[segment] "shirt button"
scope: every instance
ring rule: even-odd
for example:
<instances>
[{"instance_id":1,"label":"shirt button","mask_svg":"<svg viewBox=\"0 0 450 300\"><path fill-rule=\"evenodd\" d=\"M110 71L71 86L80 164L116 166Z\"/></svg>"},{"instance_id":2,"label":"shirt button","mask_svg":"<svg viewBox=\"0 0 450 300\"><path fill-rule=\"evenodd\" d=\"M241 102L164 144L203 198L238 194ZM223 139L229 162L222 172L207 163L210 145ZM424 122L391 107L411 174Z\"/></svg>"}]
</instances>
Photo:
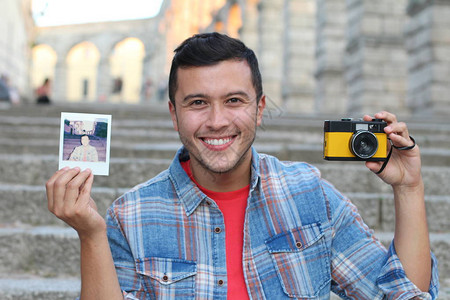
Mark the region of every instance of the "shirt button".
<instances>
[{"instance_id":1,"label":"shirt button","mask_svg":"<svg viewBox=\"0 0 450 300\"><path fill-rule=\"evenodd\" d=\"M219 227L216 227L214 230L215 233L219 233L223 230Z\"/></svg>"},{"instance_id":2,"label":"shirt button","mask_svg":"<svg viewBox=\"0 0 450 300\"><path fill-rule=\"evenodd\" d=\"M169 278L168 277L167 275L164 275L162 278L163 281L166 282L167 282Z\"/></svg>"},{"instance_id":3,"label":"shirt button","mask_svg":"<svg viewBox=\"0 0 450 300\"><path fill-rule=\"evenodd\" d=\"M223 286L224 282L224 280L218 280L218 282L217 282L219 286Z\"/></svg>"},{"instance_id":4,"label":"shirt button","mask_svg":"<svg viewBox=\"0 0 450 300\"><path fill-rule=\"evenodd\" d=\"M302 245L303 246L301 242L297 241L296 243L296 247L300 249L301 247L302 249Z\"/></svg>"}]
</instances>

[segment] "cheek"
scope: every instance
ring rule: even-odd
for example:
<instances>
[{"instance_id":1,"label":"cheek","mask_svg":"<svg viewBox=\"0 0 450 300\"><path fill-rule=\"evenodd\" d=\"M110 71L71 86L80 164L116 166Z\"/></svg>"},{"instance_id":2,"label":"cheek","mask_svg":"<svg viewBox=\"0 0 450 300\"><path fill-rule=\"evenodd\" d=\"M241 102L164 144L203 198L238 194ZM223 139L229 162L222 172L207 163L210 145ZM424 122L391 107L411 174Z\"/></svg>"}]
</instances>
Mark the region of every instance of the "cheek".
<instances>
[{"instance_id":1,"label":"cheek","mask_svg":"<svg viewBox=\"0 0 450 300\"><path fill-rule=\"evenodd\" d=\"M183 134L186 135L192 135L201 128L201 124L203 124L202 120L198 116L192 115L187 114L180 118L179 116L178 121L178 131Z\"/></svg>"},{"instance_id":2,"label":"cheek","mask_svg":"<svg viewBox=\"0 0 450 300\"><path fill-rule=\"evenodd\" d=\"M238 128L241 128L241 130L245 130L254 131L255 129L255 124L258 122L256 114L254 110L245 110L239 114L234 117L233 122Z\"/></svg>"}]
</instances>

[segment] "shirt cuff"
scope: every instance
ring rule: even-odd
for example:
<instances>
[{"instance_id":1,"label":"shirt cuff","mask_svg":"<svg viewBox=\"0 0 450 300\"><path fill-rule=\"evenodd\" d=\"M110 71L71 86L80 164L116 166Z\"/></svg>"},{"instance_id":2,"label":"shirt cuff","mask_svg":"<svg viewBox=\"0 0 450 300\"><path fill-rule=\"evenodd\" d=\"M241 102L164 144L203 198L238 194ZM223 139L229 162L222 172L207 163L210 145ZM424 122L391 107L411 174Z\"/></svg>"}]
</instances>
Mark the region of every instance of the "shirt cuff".
<instances>
[{"instance_id":1,"label":"shirt cuff","mask_svg":"<svg viewBox=\"0 0 450 300\"><path fill-rule=\"evenodd\" d=\"M128 293L124 291L122 291L123 295L123 299L126 300L139 300L139 299L135 297L135 296L130 293Z\"/></svg>"},{"instance_id":2,"label":"shirt cuff","mask_svg":"<svg viewBox=\"0 0 450 300\"><path fill-rule=\"evenodd\" d=\"M378 285L389 299L410 299L416 297L415 299L437 299L439 288L439 275L437 265L437 260L434 254L431 252L432 268L430 284L428 292L423 292L413 283L407 278L403 267L395 249L394 242L393 240L388 251L388 258L377 280Z\"/></svg>"}]
</instances>

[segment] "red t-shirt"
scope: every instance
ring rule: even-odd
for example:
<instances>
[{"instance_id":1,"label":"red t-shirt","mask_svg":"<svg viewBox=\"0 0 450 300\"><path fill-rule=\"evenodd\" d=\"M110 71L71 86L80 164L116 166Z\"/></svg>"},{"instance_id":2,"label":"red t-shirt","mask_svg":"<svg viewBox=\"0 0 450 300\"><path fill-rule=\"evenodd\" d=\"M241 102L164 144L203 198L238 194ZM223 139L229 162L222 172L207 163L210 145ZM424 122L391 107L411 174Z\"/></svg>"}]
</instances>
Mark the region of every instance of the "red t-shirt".
<instances>
[{"instance_id":1,"label":"red t-shirt","mask_svg":"<svg viewBox=\"0 0 450 300\"><path fill-rule=\"evenodd\" d=\"M236 191L226 192L218 192L207 190L198 184L193 177L190 167L190 160L181 163L183 168L190 178L194 181L201 191L216 202L224 217L225 224L227 275L228 284L227 295L227 299L249 299L244 277L242 263L243 241L243 234L245 214L249 192L249 185Z\"/></svg>"}]
</instances>

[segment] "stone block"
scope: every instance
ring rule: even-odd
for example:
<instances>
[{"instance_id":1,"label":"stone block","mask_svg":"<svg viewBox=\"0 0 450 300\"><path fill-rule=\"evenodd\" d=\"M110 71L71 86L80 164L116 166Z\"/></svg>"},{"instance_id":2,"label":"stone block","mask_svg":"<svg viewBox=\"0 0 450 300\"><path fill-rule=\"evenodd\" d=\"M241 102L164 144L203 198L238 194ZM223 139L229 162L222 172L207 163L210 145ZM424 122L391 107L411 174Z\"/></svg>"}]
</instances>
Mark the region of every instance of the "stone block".
<instances>
[{"instance_id":1,"label":"stone block","mask_svg":"<svg viewBox=\"0 0 450 300\"><path fill-rule=\"evenodd\" d=\"M10 255L2 255L0 259L0 272L5 273L25 273L46 276L67 275L71 276L79 274L79 242L76 232L72 229L67 229L55 227L35 227L33 228L0 228L0 241L2 251Z\"/></svg>"},{"instance_id":2,"label":"stone block","mask_svg":"<svg viewBox=\"0 0 450 300\"><path fill-rule=\"evenodd\" d=\"M441 62L446 63L450 63L450 47L446 47L445 45L434 45L429 54L430 57L432 56L435 60ZM432 59L430 58L430 59L425 62L427 63Z\"/></svg>"},{"instance_id":3,"label":"stone block","mask_svg":"<svg viewBox=\"0 0 450 300\"><path fill-rule=\"evenodd\" d=\"M432 32L430 27L426 27L419 31L414 32L414 34L409 35L405 40L405 46L408 51L408 52L413 51L419 48L425 47L429 47L429 44L431 40L431 36Z\"/></svg>"},{"instance_id":4,"label":"stone block","mask_svg":"<svg viewBox=\"0 0 450 300\"><path fill-rule=\"evenodd\" d=\"M13 185L0 184L0 191L2 195L0 198L0 205L4 208L0 212L0 218L3 224L13 224L18 223L36 226L53 225L57 225L61 226L65 224L48 211L46 194L44 186ZM115 199L126 191L126 189L119 189L99 187L94 187L91 194L97 205L99 213L104 217L106 214L106 210Z\"/></svg>"},{"instance_id":5,"label":"stone block","mask_svg":"<svg viewBox=\"0 0 450 300\"><path fill-rule=\"evenodd\" d=\"M450 212L450 196L445 195L441 196L433 195L425 195L426 206L429 230L431 232L441 233L450 231L450 225L448 222L448 215ZM384 195L381 199L382 203L381 222L381 229L385 231L393 231L395 227L394 200L392 195Z\"/></svg>"},{"instance_id":6,"label":"stone block","mask_svg":"<svg viewBox=\"0 0 450 300\"><path fill-rule=\"evenodd\" d=\"M8 276L9 278L0 279L0 292L3 300L50 300L73 299L77 298L80 294L81 283L79 278L45 278L25 276L17 278Z\"/></svg>"},{"instance_id":7,"label":"stone block","mask_svg":"<svg viewBox=\"0 0 450 300\"><path fill-rule=\"evenodd\" d=\"M363 18L361 31L362 35L378 35L382 34L383 30L383 23L381 18L376 16L369 15L365 15Z\"/></svg>"},{"instance_id":8,"label":"stone block","mask_svg":"<svg viewBox=\"0 0 450 300\"><path fill-rule=\"evenodd\" d=\"M427 47L422 47L409 52L408 62L407 66L408 70L413 71L416 69L428 64L432 63L434 55L434 49Z\"/></svg>"}]
</instances>

